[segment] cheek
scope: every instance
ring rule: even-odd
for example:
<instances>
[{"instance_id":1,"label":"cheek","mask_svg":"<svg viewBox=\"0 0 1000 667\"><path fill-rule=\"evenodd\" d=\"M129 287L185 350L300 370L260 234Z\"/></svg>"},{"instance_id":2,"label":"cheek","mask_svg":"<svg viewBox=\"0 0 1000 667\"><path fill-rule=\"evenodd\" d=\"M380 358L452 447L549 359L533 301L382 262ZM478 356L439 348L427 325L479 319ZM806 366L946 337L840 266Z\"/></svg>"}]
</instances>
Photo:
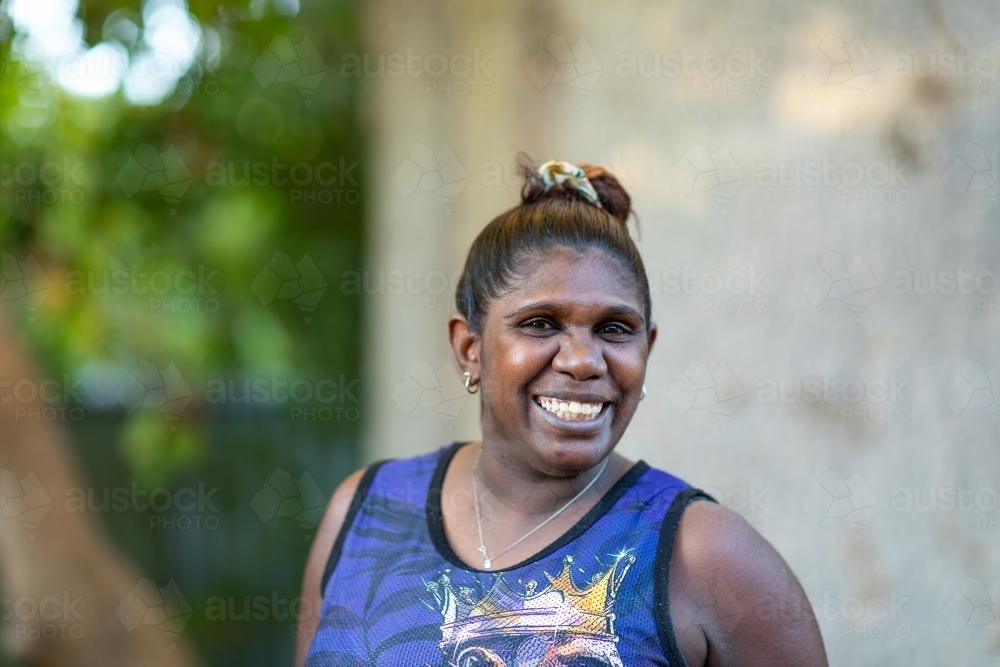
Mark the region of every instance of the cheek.
<instances>
[{"instance_id":1,"label":"cheek","mask_svg":"<svg viewBox=\"0 0 1000 667\"><path fill-rule=\"evenodd\" d=\"M501 391L502 399L516 400L521 389L548 367L556 351L554 344L544 339L513 340L503 336L483 358L487 362L485 370L489 375L489 384Z\"/></svg>"},{"instance_id":2,"label":"cheek","mask_svg":"<svg viewBox=\"0 0 1000 667\"><path fill-rule=\"evenodd\" d=\"M605 359L608 366L609 373L620 386L625 388L641 384L645 374L645 356L641 350L631 349L605 350Z\"/></svg>"}]
</instances>

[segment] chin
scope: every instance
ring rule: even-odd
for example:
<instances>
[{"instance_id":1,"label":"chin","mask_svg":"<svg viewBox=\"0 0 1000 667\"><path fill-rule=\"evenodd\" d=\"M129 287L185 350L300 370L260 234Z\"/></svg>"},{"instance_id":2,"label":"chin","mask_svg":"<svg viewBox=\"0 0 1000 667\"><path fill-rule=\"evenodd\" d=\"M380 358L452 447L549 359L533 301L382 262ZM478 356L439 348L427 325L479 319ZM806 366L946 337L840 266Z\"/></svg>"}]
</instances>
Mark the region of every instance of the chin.
<instances>
[{"instance_id":1,"label":"chin","mask_svg":"<svg viewBox=\"0 0 1000 667\"><path fill-rule=\"evenodd\" d=\"M549 428L531 432L530 441L537 457L541 459L549 466L561 472L569 473L588 469L596 465L605 457L612 452L617 441L610 432L606 431L590 434L577 434L553 433Z\"/></svg>"}]
</instances>

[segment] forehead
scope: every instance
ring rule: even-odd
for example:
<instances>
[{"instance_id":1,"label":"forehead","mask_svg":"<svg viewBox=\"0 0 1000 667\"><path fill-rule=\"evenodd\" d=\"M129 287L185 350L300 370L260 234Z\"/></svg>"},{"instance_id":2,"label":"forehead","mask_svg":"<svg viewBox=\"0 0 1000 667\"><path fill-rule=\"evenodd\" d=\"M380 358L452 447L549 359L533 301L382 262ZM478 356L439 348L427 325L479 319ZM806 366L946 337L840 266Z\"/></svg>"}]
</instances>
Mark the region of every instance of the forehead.
<instances>
[{"instance_id":1,"label":"forehead","mask_svg":"<svg viewBox=\"0 0 1000 667\"><path fill-rule=\"evenodd\" d=\"M565 247L557 247L527 259L522 269L522 275L514 280L498 300L508 303L533 300L560 301L574 301L628 303L641 312L636 281L611 255L600 249L589 249L581 251Z\"/></svg>"}]
</instances>

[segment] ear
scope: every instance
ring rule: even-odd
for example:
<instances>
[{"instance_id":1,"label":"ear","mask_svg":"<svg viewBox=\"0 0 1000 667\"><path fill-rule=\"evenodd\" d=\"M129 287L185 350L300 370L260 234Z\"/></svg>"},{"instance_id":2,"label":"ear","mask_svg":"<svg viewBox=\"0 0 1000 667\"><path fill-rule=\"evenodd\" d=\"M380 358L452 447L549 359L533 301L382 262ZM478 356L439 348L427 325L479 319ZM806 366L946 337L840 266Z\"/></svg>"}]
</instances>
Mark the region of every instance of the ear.
<instances>
[{"instance_id":1,"label":"ear","mask_svg":"<svg viewBox=\"0 0 1000 667\"><path fill-rule=\"evenodd\" d=\"M452 354L460 375L469 372L474 383L480 379L480 369L481 337L477 334L472 332L464 316L455 312L448 320L448 331Z\"/></svg>"},{"instance_id":2,"label":"ear","mask_svg":"<svg viewBox=\"0 0 1000 667\"><path fill-rule=\"evenodd\" d=\"M647 356L651 354L653 346L656 340L658 331L657 325L653 322L651 323L647 332Z\"/></svg>"}]
</instances>

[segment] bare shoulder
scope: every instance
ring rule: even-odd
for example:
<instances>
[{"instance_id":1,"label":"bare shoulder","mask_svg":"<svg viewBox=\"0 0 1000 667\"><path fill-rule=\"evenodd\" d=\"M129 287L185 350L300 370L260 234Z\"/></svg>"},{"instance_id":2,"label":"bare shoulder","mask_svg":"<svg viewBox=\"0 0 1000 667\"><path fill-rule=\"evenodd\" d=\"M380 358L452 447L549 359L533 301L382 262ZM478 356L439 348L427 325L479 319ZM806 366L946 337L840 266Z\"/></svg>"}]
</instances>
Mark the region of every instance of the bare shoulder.
<instances>
[{"instance_id":1,"label":"bare shoulder","mask_svg":"<svg viewBox=\"0 0 1000 667\"><path fill-rule=\"evenodd\" d=\"M340 484L331 497L312 544L304 572L302 587L302 604L309 607L300 610L300 625L296 641L296 657L295 664L300 667L305 663L306 654L319 623L319 617L323 595L321 589L323 576L331 551L345 520L351 504L366 469L361 469L351 474Z\"/></svg>"},{"instance_id":2,"label":"bare shoulder","mask_svg":"<svg viewBox=\"0 0 1000 667\"><path fill-rule=\"evenodd\" d=\"M366 468L362 468L350 474L337 488L331 498L318 528L313 546L313 550L319 549L327 554L331 550L343 524Z\"/></svg>"},{"instance_id":3,"label":"bare shoulder","mask_svg":"<svg viewBox=\"0 0 1000 667\"><path fill-rule=\"evenodd\" d=\"M683 512L676 533L669 568L669 590L671 617L681 650L690 665L716 667L732 665L805 665L811 667L825 667L827 663L819 629L805 593L791 569L774 548L738 514L714 502L693 502Z\"/></svg>"},{"instance_id":4,"label":"bare shoulder","mask_svg":"<svg viewBox=\"0 0 1000 667\"><path fill-rule=\"evenodd\" d=\"M765 561L769 564L788 569L787 566L774 549L743 517L722 505L709 501L691 502L681 516L674 544L674 555L681 557L682 565L690 564L700 570L722 568L731 573L734 567L739 571Z\"/></svg>"}]
</instances>

